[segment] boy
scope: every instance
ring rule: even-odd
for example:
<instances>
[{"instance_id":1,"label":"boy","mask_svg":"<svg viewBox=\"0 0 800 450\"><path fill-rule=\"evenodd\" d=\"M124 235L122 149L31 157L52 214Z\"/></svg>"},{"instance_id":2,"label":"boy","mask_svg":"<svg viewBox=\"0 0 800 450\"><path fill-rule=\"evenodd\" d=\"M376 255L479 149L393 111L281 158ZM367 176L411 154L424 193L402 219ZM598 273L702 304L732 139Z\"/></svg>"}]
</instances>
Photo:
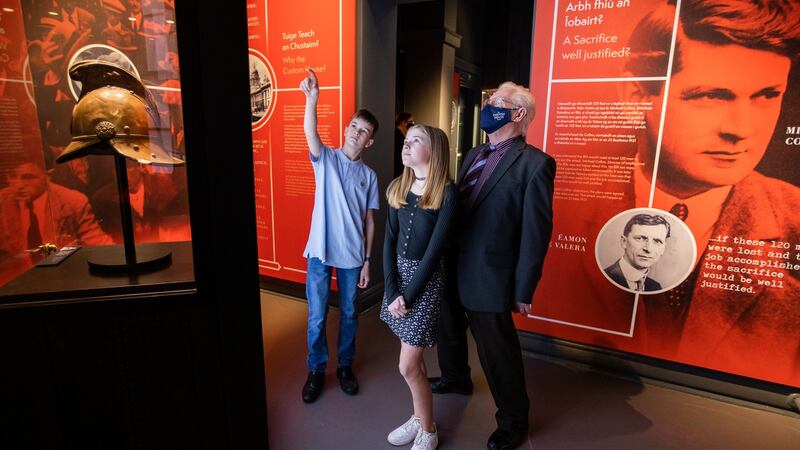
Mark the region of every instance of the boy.
<instances>
[{"instance_id":1,"label":"boy","mask_svg":"<svg viewBox=\"0 0 800 450\"><path fill-rule=\"evenodd\" d=\"M315 72L309 68L309 75L299 86L306 96L304 128L316 181L315 198L309 237L303 256L308 259L306 286L309 311L308 320L308 377L302 392L303 402L310 403L315 401L322 391L328 354L326 335L327 302L332 271L335 267L340 297L341 316L339 325L337 377L344 392L354 396L358 390L358 382L352 370L352 362L355 351L355 337L358 319L355 305L356 287L365 288L370 280L370 257L374 233L373 210L379 208L377 179L374 171L365 165L361 159L362 152L373 144L373 137L378 129L378 120L368 111L363 109L356 112L345 129L342 148L337 150L324 146L317 131L317 105L319 94L319 86Z\"/></svg>"}]
</instances>

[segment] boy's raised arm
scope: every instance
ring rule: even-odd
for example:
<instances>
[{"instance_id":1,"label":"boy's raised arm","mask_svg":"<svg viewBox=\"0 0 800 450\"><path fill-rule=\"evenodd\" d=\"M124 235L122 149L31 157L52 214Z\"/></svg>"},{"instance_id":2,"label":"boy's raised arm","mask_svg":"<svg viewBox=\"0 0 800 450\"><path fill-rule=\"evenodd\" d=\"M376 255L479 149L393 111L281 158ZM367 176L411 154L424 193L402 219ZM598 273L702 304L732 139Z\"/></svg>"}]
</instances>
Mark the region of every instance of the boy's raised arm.
<instances>
[{"instance_id":1,"label":"boy's raised arm","mask_svg":"<svg viewBox=\"0 0 800 450\"><path fill-rule=\"evenodd\" d=\"M310 75L301 82L300 87L306 96L306 104L304 118L304 131L309 146L309 150L315 159L319 157L323 146L323 144L317 130L317 104L319 96L319 87L317 77L315 73L312 69L307 69Z\"/></svg>"}]
</instances>

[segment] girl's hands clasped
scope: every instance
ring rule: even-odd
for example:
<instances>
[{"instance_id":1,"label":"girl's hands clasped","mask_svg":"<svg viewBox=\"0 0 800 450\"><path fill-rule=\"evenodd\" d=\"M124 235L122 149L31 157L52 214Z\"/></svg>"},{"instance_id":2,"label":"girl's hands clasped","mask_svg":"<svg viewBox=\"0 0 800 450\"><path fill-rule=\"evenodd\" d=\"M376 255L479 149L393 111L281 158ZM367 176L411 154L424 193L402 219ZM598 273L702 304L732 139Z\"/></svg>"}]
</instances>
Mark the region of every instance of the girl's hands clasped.
<instances>
[{"instance_id":1,"label":"girl's hands clasped","mask_svg":"<svg viewBox=\"0 0 800 450\"><path fill-rule=\"evenodd\" d=\"M408 309L406 308L403 296L401 295L396 298L387 308L390 313L393 317L398 318L405 316L408 312Z\"/></svg>"}]
</instances>

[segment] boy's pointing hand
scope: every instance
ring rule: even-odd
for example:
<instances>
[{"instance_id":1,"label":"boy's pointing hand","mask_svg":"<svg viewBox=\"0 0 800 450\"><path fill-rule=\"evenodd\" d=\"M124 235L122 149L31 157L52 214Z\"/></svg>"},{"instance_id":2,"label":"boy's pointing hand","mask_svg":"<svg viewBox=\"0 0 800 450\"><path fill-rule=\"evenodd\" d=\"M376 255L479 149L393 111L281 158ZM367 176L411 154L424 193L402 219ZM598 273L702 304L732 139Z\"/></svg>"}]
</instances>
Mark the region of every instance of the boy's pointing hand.
<instances>
[{"instance_id":1,"label":"boy's pointing hand","mask_svg":"<svg viewBox=\"0 0 800 450\"><path fill-rule=\"evenodd\" d=\"M303 79L300 84L300 88L304 93L308 97L314 99L318 98L319 92L319 86L317 77L313 69L308 68L309 76Z\"/></svg>"}]
</instances>

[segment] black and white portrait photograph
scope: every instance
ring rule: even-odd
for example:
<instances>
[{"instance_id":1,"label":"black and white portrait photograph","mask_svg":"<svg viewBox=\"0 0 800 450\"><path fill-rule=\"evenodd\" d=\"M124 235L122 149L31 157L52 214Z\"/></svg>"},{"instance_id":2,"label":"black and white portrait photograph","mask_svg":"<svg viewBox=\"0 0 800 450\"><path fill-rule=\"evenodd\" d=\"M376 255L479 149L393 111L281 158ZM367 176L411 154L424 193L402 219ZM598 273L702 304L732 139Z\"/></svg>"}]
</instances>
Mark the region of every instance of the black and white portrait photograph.
<instances>
[{"instance_id":1,"label":"black and white portrait photograph","mask_svg":"<svg viewBox=\"0 0 800 450\"><path fill-rule=\"evenodd\" d=\"M697 253L695 240L685 223L669 212L652 208L637 208L622 212L608 221L601 230L596 241L596 258L598 266L608 280L623 290L647 295L667 291L681 283L689 274L693 268Z\"/></svg>"}]
</instances>

